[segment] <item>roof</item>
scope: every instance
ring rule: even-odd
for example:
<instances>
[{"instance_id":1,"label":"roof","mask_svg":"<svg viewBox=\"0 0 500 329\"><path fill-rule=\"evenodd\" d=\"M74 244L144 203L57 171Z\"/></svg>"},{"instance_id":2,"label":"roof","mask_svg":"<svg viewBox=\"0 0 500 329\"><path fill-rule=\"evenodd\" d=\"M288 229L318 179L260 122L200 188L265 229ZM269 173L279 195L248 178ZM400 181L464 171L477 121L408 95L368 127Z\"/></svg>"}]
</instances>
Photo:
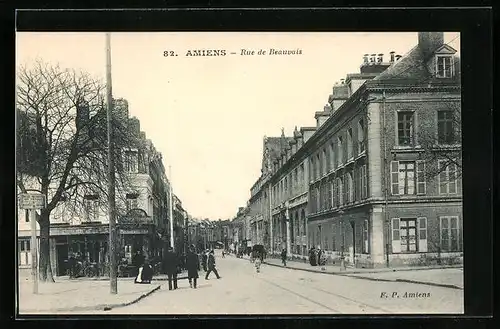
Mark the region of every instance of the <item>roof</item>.
<instances>
[{"instance_id":1,"label":"roof","mask_svg":"<svg viewBox=\"0 0 500 329\"><path fill-rule=\"evenodd\" d=\"M417 45L409 51L409 52L379 75L372 80L377 81L397 80L414 81L425 81L428 79L432 78L433 74L429 69L428 62L430 58L425 56L424 51ZM443 49L445 49L453 53L454 49L447 45L443 45L432 53L433 55ZM458 74L460 74L458 69Z\"/></svg>"},{"instance_id":2,"label":"roof","mask_svg":"<svg viewBox=\"0 0 500 329\"><path fill-rule=\"evenodd\" d=\"M282 139L283 137L268 137L267 139L266 146L269 151L269 155L270 157L271 163L280 158L281 157L282 147ZM288 147L290 141L291 141L295 139L292 137L284 137L284 142L284 146Z\"/></svg>"}]
</instances>

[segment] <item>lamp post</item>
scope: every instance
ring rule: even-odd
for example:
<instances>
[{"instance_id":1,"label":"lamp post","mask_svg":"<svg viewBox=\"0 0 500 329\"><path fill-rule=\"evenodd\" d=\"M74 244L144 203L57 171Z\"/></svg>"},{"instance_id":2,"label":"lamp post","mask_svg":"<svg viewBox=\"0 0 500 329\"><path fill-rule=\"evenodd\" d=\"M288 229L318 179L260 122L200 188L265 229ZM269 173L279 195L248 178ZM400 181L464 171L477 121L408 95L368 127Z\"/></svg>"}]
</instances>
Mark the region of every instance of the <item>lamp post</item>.
<instances>
[{"instance_id":1,"label":"lamp post","mask_svg":"<svg viewBox=\"0 0 500 329\"><path fill-rule=\"evenodd\" d=\"M117 294L117 243L116 220L115 197L115 183L114 160L114 147L112 137L112 105L113 107L112 92L111 65L111 38L110 33L106 33L106 86L107 118L107 131L108 153L108 195L109 217L109 242L110 274L110 290L111 294Z\"/></svg>"},{"instance_id":2,"label":"lamp post","mask_svg":"<svg viewBox=\"0 0 500 329\"><path fill-rule=\"evenodd\" d=\"M354 220L350 220L350 223L352 228L352 232L353 250L353 266L356 267L356 256L355 233L355 222Z\"/></svg>"}]
</instances>

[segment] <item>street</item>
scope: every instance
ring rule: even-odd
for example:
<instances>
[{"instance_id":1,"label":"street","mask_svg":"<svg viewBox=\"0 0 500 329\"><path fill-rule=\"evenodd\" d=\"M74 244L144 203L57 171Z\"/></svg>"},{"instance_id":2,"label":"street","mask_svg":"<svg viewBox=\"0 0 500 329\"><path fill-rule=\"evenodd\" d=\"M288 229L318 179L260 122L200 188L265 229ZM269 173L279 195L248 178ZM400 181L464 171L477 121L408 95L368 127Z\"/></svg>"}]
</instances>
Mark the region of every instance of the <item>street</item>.
<instances>
[{"instance_id":1,"label":"street","mask_svg":"<svg viewBox=\"0 0 500 329\"><path fill-rule=\"evenodd\" d=\"M93 311L86 314L158 314L162 315L177 314L385 314L426 313L463 313L463 290L453 289L410 283L401 283L381 282L334 275L329 275L294 270L266 265L262 266L260 273L256 273L254 265L245 259L238 259L233 256L222 258L217 254L217 267L222 278L218 281L212 273L209 280L204 279L204 271L200 271L198 289L190 289L187 279L179 281L179 290L169 291L167 281L157 292L135 304L126 307L116 308L109 311Z\"/></svg>"}]
</instances>

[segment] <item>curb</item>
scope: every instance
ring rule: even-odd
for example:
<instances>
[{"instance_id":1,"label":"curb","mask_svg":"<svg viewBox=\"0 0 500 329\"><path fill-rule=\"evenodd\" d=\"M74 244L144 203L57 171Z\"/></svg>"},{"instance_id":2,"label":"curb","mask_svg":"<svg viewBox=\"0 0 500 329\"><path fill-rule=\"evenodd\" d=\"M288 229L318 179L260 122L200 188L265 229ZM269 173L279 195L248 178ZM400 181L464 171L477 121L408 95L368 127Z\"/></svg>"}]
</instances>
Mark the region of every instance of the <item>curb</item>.
<instances>
[{"instance_id":1,"label":"curb","mask_svg":"<svg viewBox=\"0 0 500 329\"><path fill-rule=\"evenodd\" d=\"M321 271L314 270L287 266L286 268L296 270L305 271L313 273L317 273L331 275L335 275L360 279L373 281L392 282L402 282L442 287L454 289L463 290L463 288L455 285L449 284L443 284L423 281L419 281L406 279L390 279L374 278L362 276L353 275L351 274L368 273L383 273L392 272L394 271L370 272L361 272L341 273ZM279 267L283 267L283 266L275 264L264 262L266 264L272 266ZM442 267L438 268L431 268L429 269L451 268L455 268L453 267ZM399 271L409 271L412 269L405 269ZM414 270L424 270L426 269L420 268Z\"/></svg>"},{"instance_id":2,"label":"curb","mask_svg":"<svg viewBox=\"0 0 500 329\"><path fill-rule=\"evenodd\" d=\"M68 312L89 311L96 310L103 311L101 310L108 311L114 308L123 307L131 305L136 303L152 294L161 288L161 285L157 285L156 287L134 299L131 301L122 303L112 304L100 304L92 306L78 306L70 308L65 308L51 309L50 312ZM31 315L34 313L29 313L34 310L27 310L18 313L24 315ZM47 314L40 311L36 310L34 314L41 314L39 313Z\"/></svg>"},{"instance_id":3,"label":"curb","mask_svg":"<svg viewBox=\"0 0 500 329\"><path fill-rule=\"evenodd\" d=\"M98 309L102 308L104 311L108 311L114 308L123 307L131 305L136 303L152 294L161 288L161 285L158 285L158 286L148 292L143 294L137 298L129 302L125 303L113 304L105 306L106 307L101 307Z\"/></svg>"}]
</instances>

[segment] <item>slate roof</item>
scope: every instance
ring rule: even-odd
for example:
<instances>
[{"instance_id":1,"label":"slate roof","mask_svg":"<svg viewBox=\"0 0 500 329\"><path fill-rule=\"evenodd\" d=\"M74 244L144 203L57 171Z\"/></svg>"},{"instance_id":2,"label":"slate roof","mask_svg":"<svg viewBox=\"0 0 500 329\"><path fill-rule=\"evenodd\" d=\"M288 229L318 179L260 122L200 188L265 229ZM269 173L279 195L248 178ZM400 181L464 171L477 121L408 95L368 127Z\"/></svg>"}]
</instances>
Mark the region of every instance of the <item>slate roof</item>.
<instances>
[{"instance_id":1,"label":"slate roof","mask_svg":"<svg viewBox=\"0 0 500 329\"><path fill-rule=\"evenodd\" d=\"M429 71L428 61L432 58L425 56L423 51L418 45L413 48L405 55L402 58L379 75L372 80L375 81L393 81L397 80L410 81L416 81L423 82L433 77L433 72ZM455 55L455 77L460 77L460 58ZM439 47L433 54L443 47Z\"/></svg>"}]
</instances>

